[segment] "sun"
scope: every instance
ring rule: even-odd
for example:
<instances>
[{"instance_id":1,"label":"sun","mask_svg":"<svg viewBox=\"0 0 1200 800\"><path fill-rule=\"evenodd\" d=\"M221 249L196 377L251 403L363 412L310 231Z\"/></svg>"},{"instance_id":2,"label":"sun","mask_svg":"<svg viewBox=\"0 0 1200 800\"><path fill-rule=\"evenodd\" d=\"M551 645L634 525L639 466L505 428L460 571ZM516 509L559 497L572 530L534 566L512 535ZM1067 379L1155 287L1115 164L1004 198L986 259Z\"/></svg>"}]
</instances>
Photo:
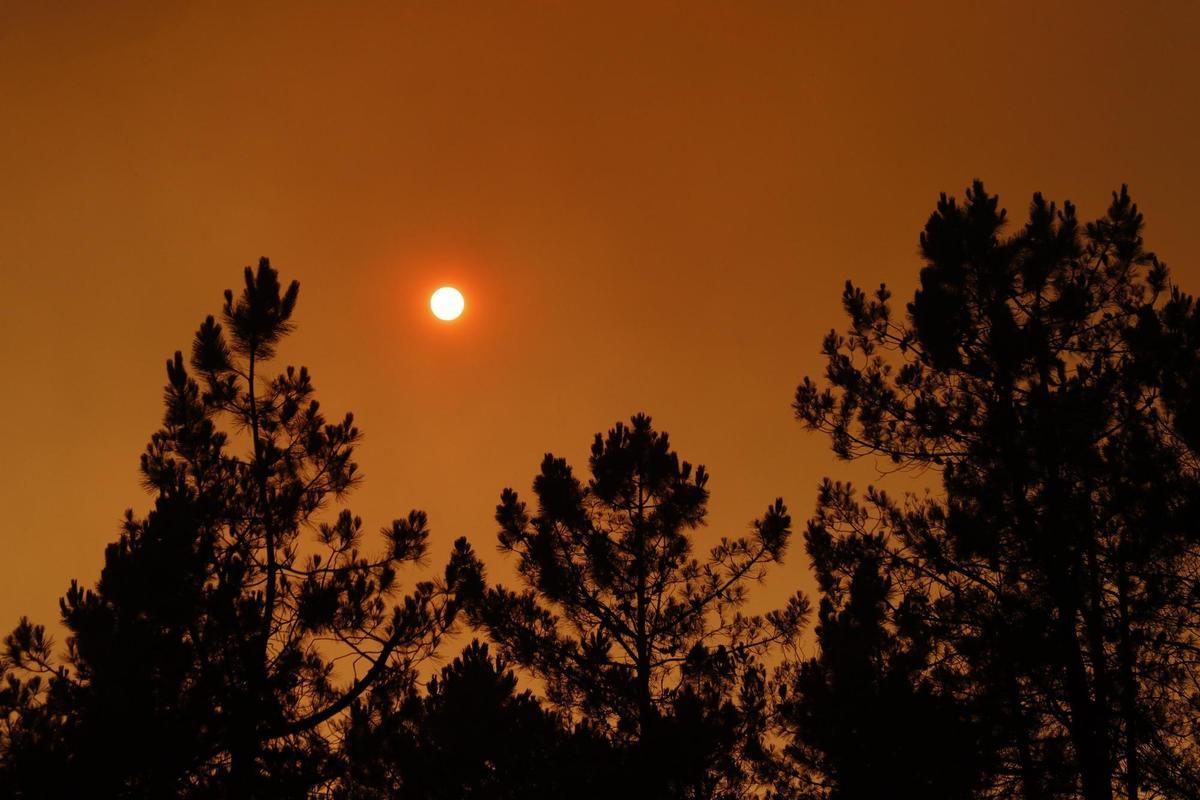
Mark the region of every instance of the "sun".
<instances>
[{"instance_id":1,"label":"sun","mask_svg":"<svg viewBox=\"0 0 1200 800\"><path fill-rule=\"evenodd\" d=\"M456 319L462 314L465 304L464 296L458 289L448 286L437 289L430 298L430 307L434 316L443 321L451 321Z\"/></svg>"}]
</instances>

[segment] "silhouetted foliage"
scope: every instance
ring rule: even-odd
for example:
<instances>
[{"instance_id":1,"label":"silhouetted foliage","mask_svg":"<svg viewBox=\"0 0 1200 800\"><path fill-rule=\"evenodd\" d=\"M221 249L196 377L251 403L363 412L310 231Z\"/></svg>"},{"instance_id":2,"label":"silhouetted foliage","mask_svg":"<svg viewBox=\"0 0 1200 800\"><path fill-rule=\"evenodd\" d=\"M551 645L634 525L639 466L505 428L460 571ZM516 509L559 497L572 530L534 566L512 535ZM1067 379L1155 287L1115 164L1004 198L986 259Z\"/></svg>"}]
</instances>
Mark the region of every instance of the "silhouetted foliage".
<instances>
[{"instance_id":1,"label":"silhouetted foliage","mask_svg":"<svg viewBox=\"0 0 1200 800\"><path fill-rule=\"evenodd\" d=\"M92 591L73 583L60 604L69 644L62 663L55 663L43 630L23 622L6 641L10 672L3 700L8 716L3 775L14 795L26 797L86 794L107 797L298 797L335 774L328 729L386 670L405 669L428 654L452 619L453 607L435 582L423 582L394 606L397 569L423 560L428 534L425 514L415 511L383 530L380 554L365 555L362 522L345 509L331 517L323 513L360 480L352 456L361 436L350 415L328 423L319 407L307 369L290 367L268 380L262 369L290 328L299 285L282 286L265 258L256 271L247 267L241 295L226 292L221 324L209 316L197 331L188 370L181 352L167 363L164 426L154 434L140 464L145 485L156 495L155 507L144 519L127 512L120 540L108 547L100 580ZM339 679L333 658L353 663L353 680ZM29 672L45 674L40 684L19 677Z\"/></svg>"},{"instance_id":2,"label":"silhouetted foliage","mask_svg":"<svg viewBox=\"0 0 1200 800\"><path fill-rule=\"evenodd\" d=\"M620 794L642 797L736 797L748 781L764 724L765 691L760 655L771 645L792 640L806 613L807 605L798 595L786 609L763 616L742 615L747 585L763 576L766 566L780 562L789 538L790 520L781 500L771 505L747 538L722 539L702 563L693 556L692 532L705 521L708 473L677 458L665 434L654 431L648 417L638 416L595 438L589 464L592 480L581 484L564 460L547 454L534 484L538 513L531 517L515 491L506 488L497 509L500 548L516 555L524 591L484 586L482 567L462 541L457 559L465 610L509 658L541 680L554 708L603 732L629 756L629 774Z\"/></svg>"},{"instance_id":3,"label":"silhouetted foliage","mask_svg":"<svg viewBox=\"0 0 1200 800\"><path fill-rule=\"evenodd\" d=\"M1190 299L1168 288L1166 267L1142 248L1142 217L1123 188L1103 218L1081 227L1069 202L1059 209L1036 194L1025 227L1005 238L1005 213L977 182L962 206L943 196L921 237L921 285L903 322L894 318L886 286L869 295L848 283L843 300L851 324L847 336L827 336L825 388L806 378L796 393L795 412L808 427L828 433L840 457L881 456L902 467L939 469L943 492L899 501L873 489L862 503L845 486L826 486L807 538L826 585L822 622L822 657L801 669L799 708L806 715L814 671L834 681L862 643L829 634L858 615L856 591L885 604L863 627L881 629L869 681L878 687L890 680L899 646L912 691L929 694L925 713L947 713L973 742L987 726L998 762L990 772L991 793L1029 797L1197 797L1196 726L1197 477L1194 426L1197 315ZM862 742L831 738L829 728L807 723L795 731L797 752L818 752L808 765L847 797L856 792L840 770ZM901 733L889 758L927 764L935 751L915 755ZM904 713L873 708L869 725L886 712L901 732L912 720ZM886 579L868 592L871 572ZM942 731L929 745L944 747Z\"/></svg>"},{"instance_id":4,"label":"silhouetted foliage","mask_svg":"<svg viewBox=\"0 0 1200 800\"><path fill-rule=\"evenodd\" d=\"M491 656L487 645L474 641L420 693L406 675L398 675L399 681L382 684L352 711L344 731L343 759L345 775L336 796L353 799L405 797L415 800L456 800L469 797L492 798L610 798L618 765L605 740L583 727L572 730L558 717L544 710L529 690L517 692L517 678L501 658Z\"/></svg>"},{"instance_id":5,"label":"silhouetted foliage","mask_svg":"<svg viewBox=\"0 0 1200 800\"><path fill-rule=\"evenodd\" d=\"M1166 267L1142 247L1143 219L1123 188L1102 218L1087 225L1035 194L1025 226L1008 236L1000 204L977 181L962 204L943 196L921 235L920 289L897 320L885 285L870 295L848 283L843 298L850 331L826 337L824 385L806 378L794 397L798 419L829 436L840 458L875 457L892 469L928 470L941 486L900 498L825 480L804 540L821 592L814 656L801 659L796 641L810 609L802 595L768 615L747 615L748 587L784 558L792 520L778 499L742 538L725 538L697 557L695 536L707 517L708 473L682 460L643 414L594 437L586 483L561 459L547 453L534 480L535 513L509 488L496 508L500 552L515 556L519 590L491 584L473 549L460 538L443 575L398 598L397 571L426 557L428 520L417 510L382 531L380 554L368 556L361 519L333 507L358 483L354 418L326 421L305 368L262 375L291 326L299 285L282 286L266 259L198 330L188 362L179 352L168 362L164 420L140 461L154 507L142 518L129 511L92 590L73 582L60 602L67 649L59 653L43 627L22 619L0 652L0 796L139 798L636 798L826 800L1019 798L1200 798L1200 306L1169 282ZM461 609L492 644L474 641L433 677L421 670Z\"/></svg>"},{"instance_id":6,"label":"silhouetted foliage","mask_svg":"<svg viewBox=\"0 0 1200 800\"><path fill-rule=\"evenodd\" d=\"M788 740L781 769L786 796L822 798L972 798L983 785L993 750L990 726L971 716L968 706L956 698L962 687L954 672L939 665L938 632L930 629L930 597L914 582L899 597L880 560L882 540L865 532L835 538L822 523L811 525L805 539L821 591L817 629L818 657L786 666L778 675L785 693L778 706L779 718ZM825 483L819 504L825 513L852 501L845 487Z\"/></svg>"}]
</instances>

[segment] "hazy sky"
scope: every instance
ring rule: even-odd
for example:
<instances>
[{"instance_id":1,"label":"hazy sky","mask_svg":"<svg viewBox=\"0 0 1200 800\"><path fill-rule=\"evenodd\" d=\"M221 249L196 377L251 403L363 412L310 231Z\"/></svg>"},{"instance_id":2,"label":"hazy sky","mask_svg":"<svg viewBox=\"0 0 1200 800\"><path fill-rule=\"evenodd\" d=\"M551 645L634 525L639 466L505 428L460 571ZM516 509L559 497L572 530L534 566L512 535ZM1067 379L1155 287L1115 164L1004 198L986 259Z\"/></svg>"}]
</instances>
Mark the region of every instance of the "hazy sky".
<instances>
[{"instance_id":1,"label":"hazy sky","mask_svg":"<svg viewBox=\"0 0 1200 800\"><path fill-rule=\"evenodd\" d=\"M70 577L92 584L123 509L150 505L138 483L137 458L160 419L164 363L260 255L302 286L295 334L280 359L310 367L325 410L354 410L367 438L358 455L367 481L350 503L373 530L415 506L428 510L435 533L431 568L441 569L452 538L466 534L495 564L493 508L503 486L527 490L544 451L566 456L582 471L592 434L642 409L670 433L682 456L711 469L710 537L739 532L779 494L791 505L800 533L822 475L872 478L872 466L835 463L822 436L804 433L788 408L797 382L821 370L820 337L841 322L842 281L890 282L903 303L916 285L918 233L941 191L958 193L978 175L1019 219L1033 191L1075 200L1088 218L1102 211L1111 189L1127 181L1148 219L1148 240L1187 290L1200 291L1197 5L1190 3L1065 3L643 2L133 3L0 0L0 509L0 631L24 614L52 623ZM455 325L438 324L427 312L428 293L447 282L466 292L468 313ZM786 569L771 576L756 606L811 584L798 538Z\"/></svg>"}]
</instances>

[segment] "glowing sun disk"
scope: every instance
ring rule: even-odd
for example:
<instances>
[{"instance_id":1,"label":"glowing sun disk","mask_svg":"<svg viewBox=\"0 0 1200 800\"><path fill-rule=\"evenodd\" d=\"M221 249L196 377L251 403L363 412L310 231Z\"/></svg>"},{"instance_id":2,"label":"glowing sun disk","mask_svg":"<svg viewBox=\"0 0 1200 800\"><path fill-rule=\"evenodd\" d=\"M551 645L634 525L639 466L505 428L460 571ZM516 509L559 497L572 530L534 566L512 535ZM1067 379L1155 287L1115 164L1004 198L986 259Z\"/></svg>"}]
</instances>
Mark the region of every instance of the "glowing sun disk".
<instances>
[{"instance_id":1,"label":"glowing sun disk","mask_svg":"<svg viewBox=\"0 0 1200 800\"><path fill-rule=\"evenodd\" d=\"M430 307L434 315L439 319L445 321L451 321L457 319L462 313L466 302L461 292L455 288L448 286L437 289L430 298Z\"/></svg>"}]
</instances>

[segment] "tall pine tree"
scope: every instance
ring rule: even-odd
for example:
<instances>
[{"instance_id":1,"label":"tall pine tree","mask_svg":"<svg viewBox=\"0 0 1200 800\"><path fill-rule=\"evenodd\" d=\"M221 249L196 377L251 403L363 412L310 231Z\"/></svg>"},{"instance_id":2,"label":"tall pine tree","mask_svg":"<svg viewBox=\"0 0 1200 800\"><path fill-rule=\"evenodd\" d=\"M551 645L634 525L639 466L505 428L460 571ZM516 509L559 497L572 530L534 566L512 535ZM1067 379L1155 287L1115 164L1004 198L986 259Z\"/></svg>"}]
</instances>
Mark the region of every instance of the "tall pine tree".
<instances>
[{"instance_id":1,"label":"tall pine tree","mask_svg":"<svg viewBox=\"0 0 1200 800\"><path fill-rule=\"evenodd\" d=\"M825 385L806 379L796 392L796 413L806 426L830 434L835 452L845 458L874 455L904 467L940 470L942 494L900 502L874 491L865 504L838 492L823 495L819 529L873 543L874 553L835 564L843 581L870 560L880 565L897 598L919 597L935 655L921 674L975 716L996 725L998 763L993 779L995 790L1032 798L1081 795L1087 799L1195 796L1195 740L1182 723L1195 686L1197 527L1198 486L1195 453L1187 444L1189 402L1180 389L1196 370L1176 378L1174 366L1195 364L1194 341L1185 345L1190 305L1168 291L1167 269L1142 246L1143 218L1123 188L1097 221L1081 226L1070 202L1060 208L1036 195L1024 226L1009 236L998 200L976 182L963 205L943 196L921 235L921 285L903 320L895 317L886 286L869 296L848 282L843 302L851 323L847 334L827 336ZM886 616L890 631L901 631L900 605Z\"/></svg>"},{"instance_id":2,"label":"tall pine tree","mask_svg":"<svg viewBox=\"0 0 1200 800\"><path fill-rule=\"evenodd\" d=\"M330 779L330 728L387 671L419 661L431 651L451 621L453 609L440 585L426 580L398 599L397 571L422 560L428 547L426 515L416 511L386 527L370 553L361 521L348 510L332 509L360 481L352 452L362 437L351 415L330 423L321 411L308 370L290 367L271 377L265 370L280 341L291 331L299 284L284 287L265 258L256 269L247 268L241 294L226 291L221 323L209 316L197 331L188 367L181 352L168 361L164 420L140 461L144 483L156 496L154 508L145 518L128 512L120 539L108 548L100 580L92 590L73 583L60 604L69 644L62 664L54 662L43 630L24 621L6 641L11 683L4 699L17 722L8 738L4 770L19 797L84 793L115 797L184 796L254 798L301 796L312 786ZM26 753L46 765L39 773L27 768ZM37 685L20 675L29 671L47 673Z\"/></svg>"},{"instance_id":3,"label":"tall pine tree","mask_svg":"<svg viewBox=\"0 0 1200 800\"><path fill-rule=\"evenodd\" d=\"M751 780L765 722L762 655L772 645L792 641L808 610L800 595L784 609L764 616L742 614L749 585L763 578L767 567L781 562L790 536L790 519L781 500L770 505L749 536L722 540L701 560L694 555L694 531L705 522L708 472L679 459L665 434L654 430L648 417L640 415L594 438L589 465L591 480L583 484L563 459L547 454L533 485L538 510L532 515L513 489L504 490L497 510L500 548L515 555L523 590L483 586L482 567L465 548L458 554L465 575L472 564L477 578L465 606L473 623L484 629L506 657L542 682L551 705L602 731L629 756L628 779L621 792L638 797L715 798L737 796Z\"/></svg>"}]
</instances>

